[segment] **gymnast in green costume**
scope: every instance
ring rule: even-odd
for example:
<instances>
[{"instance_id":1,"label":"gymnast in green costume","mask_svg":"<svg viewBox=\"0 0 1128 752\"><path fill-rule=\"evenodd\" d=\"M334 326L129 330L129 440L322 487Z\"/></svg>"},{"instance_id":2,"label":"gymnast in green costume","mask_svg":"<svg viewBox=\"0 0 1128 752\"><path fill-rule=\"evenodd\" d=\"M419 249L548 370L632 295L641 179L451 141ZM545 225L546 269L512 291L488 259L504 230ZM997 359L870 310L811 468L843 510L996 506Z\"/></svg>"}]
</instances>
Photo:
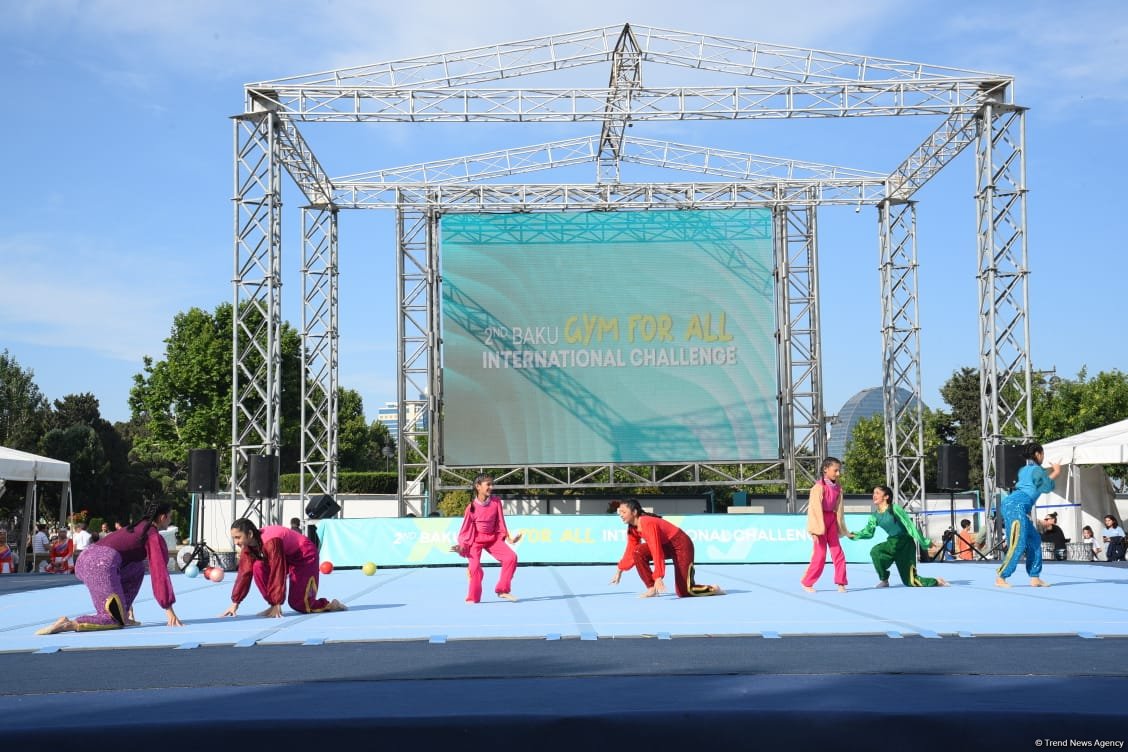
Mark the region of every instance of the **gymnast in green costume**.
<instances>
[{"instance_id":1,"label":"gymnast in green costume","mask_svg":"<svg viewBox=\"0 0 1128 752\"><path fill-rule=\"evenodd\" d=\"M874 546L871 552L871 557L879 578L878 588L888 587L891 564L895 564L903 584L908 587L948 586L947 582L941 578L921 577L916 570L916 543L926 550L931 547L931 541L923 535L902 507L892 501L892 490L886 486L876 486L873 493L874 511L863 529L846 536L851 539L871 539L877 527L881 527L889 535L885 541Z\"/></svg>"}]
</instances>

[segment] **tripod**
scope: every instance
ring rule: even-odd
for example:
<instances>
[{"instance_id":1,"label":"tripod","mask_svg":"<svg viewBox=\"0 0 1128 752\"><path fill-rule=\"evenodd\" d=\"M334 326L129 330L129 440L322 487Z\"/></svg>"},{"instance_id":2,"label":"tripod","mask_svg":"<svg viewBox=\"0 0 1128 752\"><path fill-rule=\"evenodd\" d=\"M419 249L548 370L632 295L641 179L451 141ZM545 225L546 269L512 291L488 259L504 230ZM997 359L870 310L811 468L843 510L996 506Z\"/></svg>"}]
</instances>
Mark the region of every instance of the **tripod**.
<instances>
[{"instance_id":1,"label":"tripod","mask_svg":"<svg viewBox=\"0 0 1128 752\"><path fill-rule=\"evenodd\" d=\"M196 542L189 556L182 561L181 568L185 569L194 562L201 563L206 562L211 563L219 561L215 551L204 541L202 532L204 528L204 513L206 494L202 492L199 495L199 512L197 516L193 537Z\"/></svg>"}]
</instances>

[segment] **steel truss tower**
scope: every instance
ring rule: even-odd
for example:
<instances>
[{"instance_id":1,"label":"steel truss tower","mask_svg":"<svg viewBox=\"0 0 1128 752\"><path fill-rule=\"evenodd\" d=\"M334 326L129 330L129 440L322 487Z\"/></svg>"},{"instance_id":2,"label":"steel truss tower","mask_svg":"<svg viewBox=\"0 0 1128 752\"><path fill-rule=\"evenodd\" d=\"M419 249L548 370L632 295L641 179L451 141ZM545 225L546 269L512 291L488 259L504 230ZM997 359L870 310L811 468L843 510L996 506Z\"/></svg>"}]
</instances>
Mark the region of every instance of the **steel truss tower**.
<instances>
[{"instance_id":1,"label":"steel truss tower","mask_svg":"<svg viewBox=\"0 0 1128 752\"><path fill-rule=\"evenodd\" d=\"M309 203L303 217L303 389L302 468L312 479L302 493L335 491L337 358L336 227L341 209L394 209L397 229L397 352L401 437L398 461L401 500L419 501L444 488L465 485L475 469L442 466L438 217L449 212L771 207L775 216L781 424L781 456L725 465L694 463L649 466L515 467L506 469L498 485L573 488L598 485L786 485L791 500L814 479L826 445L819 325L817 208L830 205L876 206L878 217L888 474L899 500L912 503L924 495L915 193L970 145L976 144L979 304L985 471L1003 437L1026 438L1031 432L1023 113L1013 102L1010 76L630 25L578 32L246 85L245 113L236 118L235 337L231 491L234 505L249 454L279 448L280 168L284 167ZM656 121L912 116L940 117L941 123L891 172L866 170L627 136L627 126ZM587 122L600 124L600 134L331 178L321 168L299 125L310 122ZM608 88L489 88L491 82L591 65L610 65ZM687 87L643 86L642 65L694 68L742 83ZM583 163L596 164L594 184L500 183L498 179ZM703 182L622 183L623 164L675 169L711 178ZM893 397L902 388L918 398L902 406ZM987 472L989 497L994 491L993 472Z\"/></svg>"}]
</instances>

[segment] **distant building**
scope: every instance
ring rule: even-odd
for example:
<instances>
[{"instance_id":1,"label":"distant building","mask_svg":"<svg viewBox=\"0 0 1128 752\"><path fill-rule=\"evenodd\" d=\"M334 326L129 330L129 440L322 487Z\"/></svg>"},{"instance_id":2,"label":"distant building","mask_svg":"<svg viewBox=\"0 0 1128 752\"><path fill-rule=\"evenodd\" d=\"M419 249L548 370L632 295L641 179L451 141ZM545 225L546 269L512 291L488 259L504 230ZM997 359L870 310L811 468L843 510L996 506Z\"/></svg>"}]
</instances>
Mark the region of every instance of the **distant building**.
<instances>
[{"instance_id":1,"label":"distant building","mask_svg":"<svg viewBox=\"0 0 1128 752\"><path fill-rule=\"evenodd\" d=\"M828 439L828 455L843 459L848 444L855 426L860 420L884 413L883 390L880 386L862 390L847 400L831 423ZM899 405L908 404L913 398L912 394L904 389L897 389L897 400Z\"/></svg>"},{"instance_id":2,"label":"distant building","mask_svg":"<svg viewBox=\"0 0 1128 752\"><path fill-rule=\"evenodd\" d=\"M398 443L398 439L400 427L399 422L399 402L386 402L383 407L379 408L375 419L386 426L392 439ZM426 418L420 403L408 403L407 408L406 420L409 425L416 423L422 428L426 428ZM420 400L426 400L425 395L420 395Z\"/></svg>"}]
</instances>

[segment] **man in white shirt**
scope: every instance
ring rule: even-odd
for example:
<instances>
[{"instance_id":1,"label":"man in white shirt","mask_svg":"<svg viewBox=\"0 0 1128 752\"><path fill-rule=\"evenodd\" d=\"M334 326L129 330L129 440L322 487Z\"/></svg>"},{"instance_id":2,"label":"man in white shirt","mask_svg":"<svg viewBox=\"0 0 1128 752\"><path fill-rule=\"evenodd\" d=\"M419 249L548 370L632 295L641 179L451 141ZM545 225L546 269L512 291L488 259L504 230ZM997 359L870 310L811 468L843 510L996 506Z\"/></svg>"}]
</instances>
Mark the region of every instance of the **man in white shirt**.
<instances>
[{"instance_id":1,"label":"man in white shirt","mask_svg":"<svg viewBox=\"0 0 1128 752\"><path fill-rule=\"evenodd\" d=\"M27 571L32 572L39 572L39 562L46 562L49 558L49 552L50 542L46 532L46 524L39 524L36 531L31 537L30 542L32 553L27 565Z\"/></svg>"},{"instance_id":2,"label":"man in white shirt","mask_svg":"<svg viewBox=\"0 0 1128 752\"><path fill-rule=\"evenodd\" d=\"M84 549L90 545L92 536L87 530L87 526L85 522L81 522L76 525L77 529L73 536L73 541L75 546L76 558L81 554Z\"/></svg>"}]
</instances>

